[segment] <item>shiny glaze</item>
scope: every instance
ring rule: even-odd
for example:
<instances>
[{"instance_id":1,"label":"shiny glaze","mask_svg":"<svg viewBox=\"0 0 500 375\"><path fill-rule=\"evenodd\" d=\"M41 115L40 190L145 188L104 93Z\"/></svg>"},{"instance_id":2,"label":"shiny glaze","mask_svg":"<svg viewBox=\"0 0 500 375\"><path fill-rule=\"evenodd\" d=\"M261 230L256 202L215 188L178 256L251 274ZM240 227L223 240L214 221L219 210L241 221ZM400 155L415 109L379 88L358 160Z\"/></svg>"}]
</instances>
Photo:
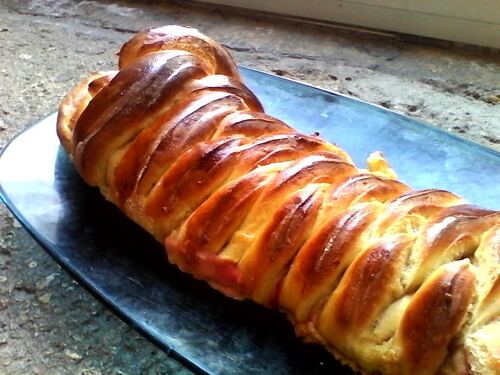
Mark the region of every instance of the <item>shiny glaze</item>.
<instances>
[{"instance_id":1,"label":"shiny glaze","mask_svg":"<svg viewBox=\"0 0 500 375\"><path fill-rule=\"evenodd\" d=\"M368 172L355 167L347 152L314 136L302 136L283 123L265 114L257 98L240 82L234 65L223 48L190 28L168 27L143 31L121 48L119 73L108 82L100 76L78 87L66 102L89 103L83 111L68 111L60 122L61 135L73 131L69 149L78 170L88 183L99 186L104 195L164 244L170 261L232 297L248 299L285 310L296 326L296 331L307 339L325 344L332 352L366 372L417 374L433 373L449 361L447 347L478 320L487 321L487 328L498 315L491 302L498 295L495 262L490 250L498 245L498 238L484 235L500 223L499 214L464 205L464 200L447 191L431 189L412 191L408 186L384 176L384 170ZM376 326L387 315L393 319L389 328ZM462 349L472 356L472 345L464 342ZM474 258L475 252L489 254L487 260ZM483 288L482 297L474 300L475 288ZM481 271L487 271L488 278L481 278ZM375 334L375 329L384 329L384 334Z\"/></svg>"}]
</instances>

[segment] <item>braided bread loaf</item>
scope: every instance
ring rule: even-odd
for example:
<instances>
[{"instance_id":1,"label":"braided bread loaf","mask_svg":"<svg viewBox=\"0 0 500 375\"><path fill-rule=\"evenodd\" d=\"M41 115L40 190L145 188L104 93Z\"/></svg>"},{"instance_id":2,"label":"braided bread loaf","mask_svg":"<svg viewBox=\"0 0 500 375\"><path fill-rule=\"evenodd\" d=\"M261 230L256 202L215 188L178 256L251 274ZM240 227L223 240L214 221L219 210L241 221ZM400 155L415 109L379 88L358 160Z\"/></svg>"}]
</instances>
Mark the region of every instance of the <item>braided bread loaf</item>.
<instances>
[{"instance_id":1,"label":"braided bread loaf","mask_svg":"<svg viewBox=\"0 0 500 375\"><path fill-rule=\"evenodd\" d=\"M86 183L99 187L103 195L164 244L171 262L231 297L251 300L284 311L301 337L310 342L321 343L339 359L361 373L408 374L500 374L500 213L469 205L456 195L442 190L415 191L391 177L391 170L377 154L369 160L370 170L357 169L345 151L314 136L301 135L286 124L264 113L258 99L243 85L233 61L225 49L191 27L170 26L142 31L121 47L118 71L94 73L66 96L60 106L57 129L61 141Z\"/></svg>"}]
</instances>

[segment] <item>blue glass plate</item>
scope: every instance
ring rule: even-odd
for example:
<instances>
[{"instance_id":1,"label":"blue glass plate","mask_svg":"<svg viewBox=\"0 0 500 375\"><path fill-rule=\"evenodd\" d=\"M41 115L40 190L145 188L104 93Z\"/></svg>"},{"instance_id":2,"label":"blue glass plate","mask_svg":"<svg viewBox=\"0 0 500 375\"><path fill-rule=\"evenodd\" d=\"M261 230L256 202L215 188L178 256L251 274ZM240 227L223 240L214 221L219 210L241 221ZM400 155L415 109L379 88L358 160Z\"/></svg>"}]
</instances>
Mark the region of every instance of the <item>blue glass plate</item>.
<instances>
[{"instance_id":1,"label":"blue glass plate","mask_svg":"<svg viewBox=\"0 0 500 375\"><path fill-rule=\"evenodd\" d=\"M15 138L3 152L0 162L0 194L5 203L25 227L55 260L128 323L194 371L201 373L290 374L351 374L350 370L341 366L324 350L318 346L304 344L294 336L292 328L279 312L271 311L251 303L230 300L166 263L161 246L99 195L97 190L86 186L76 173L70 161L59 145L55 132L56 115L51 115ZM287 122L305 133L320 132L322 136L346 149L360 166L371 151L382 150L403 180L416 188L438 187L456 192L475 204L500 210L500 154L420 122L384 109L353 99L264 73L242 68L246 82L262 101L269 113Z\"/></svg>"}]
</instances>

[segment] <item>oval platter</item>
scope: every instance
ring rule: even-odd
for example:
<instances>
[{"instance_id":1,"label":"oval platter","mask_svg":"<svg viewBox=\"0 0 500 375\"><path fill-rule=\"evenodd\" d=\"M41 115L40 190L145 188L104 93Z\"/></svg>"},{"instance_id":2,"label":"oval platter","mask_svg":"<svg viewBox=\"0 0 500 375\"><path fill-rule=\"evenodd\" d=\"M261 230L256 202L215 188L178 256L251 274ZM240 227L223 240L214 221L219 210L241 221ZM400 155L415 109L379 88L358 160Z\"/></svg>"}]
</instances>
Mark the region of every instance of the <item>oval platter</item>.
<instances>
[{"instance_id":1,"label":"oval platter","mask_svg":"<svg viewBox=\"0 0 500 375\"><path fill-rule=\"evenodd\" d=\"M52 114L16 137L3 151L0 161L0 195L7 206L27 230L50 255L77 280L121 318L196 373L222 374L353 374L350 370L342 366L320 347L303 343L295 337L292 327L279 312L267 310L250 302L233 301L168 264L160 245L100 196L98 191L85 185L79 177L59 144L55 131L56 114ZM500 153L470 142L425 123L361 101L286 79L246 68L240 68L246 83L260 98L268 112L307 134L319 132L322 137L337 144L349 152L360 167L369 153L376 150L382 151L402 180L415 188L442 188L458 193L474 204L500 210Z\"/></svg>"}]
</instances>

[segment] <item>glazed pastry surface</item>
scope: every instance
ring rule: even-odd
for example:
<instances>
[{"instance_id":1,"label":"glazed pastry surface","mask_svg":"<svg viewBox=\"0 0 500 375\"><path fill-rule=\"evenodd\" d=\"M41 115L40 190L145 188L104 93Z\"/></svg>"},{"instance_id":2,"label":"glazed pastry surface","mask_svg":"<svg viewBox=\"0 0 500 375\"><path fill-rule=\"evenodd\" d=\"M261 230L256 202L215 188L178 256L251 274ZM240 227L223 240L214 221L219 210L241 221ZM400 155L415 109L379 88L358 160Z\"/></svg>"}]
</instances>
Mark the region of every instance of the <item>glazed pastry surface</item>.
<instances>
[{"instance_id":1,"label":"glazed pastry surface","mask_svg":"<svg viewBox=\"0 0 500 375\"><path fill-rule=\"evenodd\" d=\"M317 137L300 134L289 125L264 113L261 103L244 84L230 55L223 47L195 29L176 25L143 30L120 48L118 70L91 74L61 101L57 127L58 136L83 179L164 244L170 262L231 297L253 301L285 312L302 339L321 344L339 359L361 373L406 374L500 374L500 213L467 204L460 197L443 190L414 190L395 179L395 175L379 152L370 156L367 169L357 168L344 150Z\"/></svg>"}]
</instances>

